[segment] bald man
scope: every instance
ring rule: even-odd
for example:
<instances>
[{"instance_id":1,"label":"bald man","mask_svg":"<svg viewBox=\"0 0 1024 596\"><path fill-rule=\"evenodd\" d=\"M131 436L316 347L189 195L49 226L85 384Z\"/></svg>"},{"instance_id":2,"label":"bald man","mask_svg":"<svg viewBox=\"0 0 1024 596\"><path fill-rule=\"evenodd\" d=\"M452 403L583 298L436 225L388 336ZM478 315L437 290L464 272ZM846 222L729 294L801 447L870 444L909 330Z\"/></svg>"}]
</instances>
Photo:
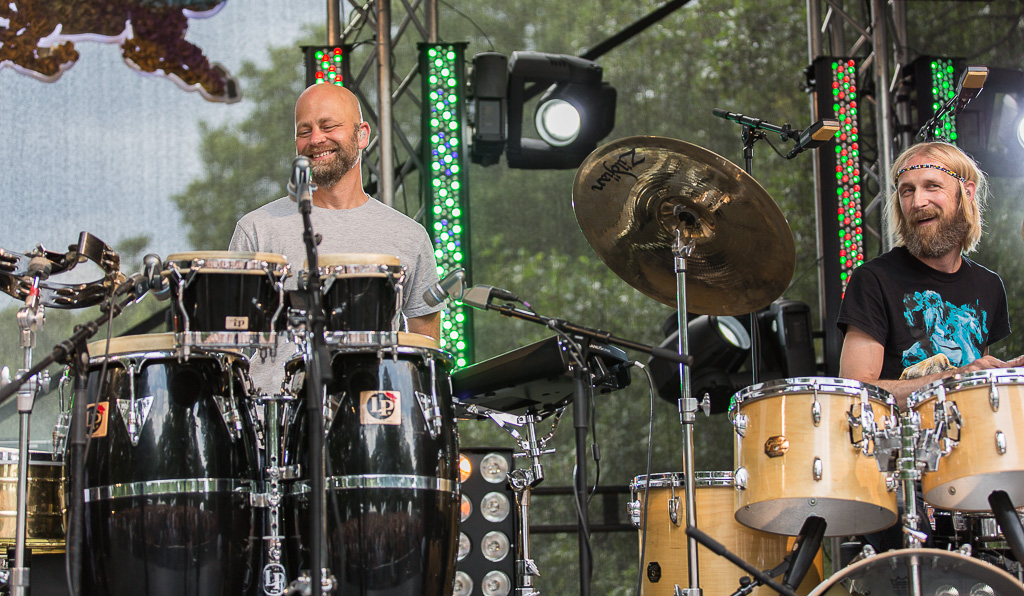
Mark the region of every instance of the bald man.
<instances>
[{"instance_id":1,"label":"bald man","mask_svg":"<svg viewBox=\"0 0 1024 596\"><path fill-rule=\"evenodd\" d=\"M318 84L307 88L298 98L295 108L295 147L297 155L304 155L312 159L312 182L318 187L312 194L312 220L314 231L324 237L318 248L318 255L346 253L371 253L397 256L406 270L402 309L410 332L440 338L440 306L429 307L422 299L425 290L438 281L437 269L430 238L422 225L364 193L361 172L361 152L369 143L369 124L363 121L357 98L348 89L328 84ZM294 199L285 196L247 214L237 222L229 247L233 251L265 252L285 255L295 274L306 258L302 220ZM277 392L283 372L275 371L272 379L253 371L254 381L269 392ZM286 284L287 289L296 289L296 278L294 274Z\"/></svg>"}]
</instances>

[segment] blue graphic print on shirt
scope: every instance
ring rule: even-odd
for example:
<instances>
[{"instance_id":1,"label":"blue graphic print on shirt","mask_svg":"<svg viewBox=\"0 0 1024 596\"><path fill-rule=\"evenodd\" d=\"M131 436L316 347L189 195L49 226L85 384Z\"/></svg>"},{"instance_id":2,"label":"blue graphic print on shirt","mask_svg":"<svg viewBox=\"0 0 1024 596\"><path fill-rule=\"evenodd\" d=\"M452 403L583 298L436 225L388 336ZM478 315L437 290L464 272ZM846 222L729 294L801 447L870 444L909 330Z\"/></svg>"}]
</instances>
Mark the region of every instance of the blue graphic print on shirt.
<instances>
[{"instance_id":1,"label":"blue graphic print on shirt","mask_svg":"<svg viewBox=\"0 0 1024 596\"><path fill-rule=\"evenodd\" d=\"M969 304L959 307L944 301L938 293L931 290L904 295L904 319L914 335L921 338L903 353L903 366L910 366L937 354L945 354L953 366L962 366L970 363L982 356L980 346L984 340L987 318L987 313L978 306Z\"/></svg>"}]
</instances>

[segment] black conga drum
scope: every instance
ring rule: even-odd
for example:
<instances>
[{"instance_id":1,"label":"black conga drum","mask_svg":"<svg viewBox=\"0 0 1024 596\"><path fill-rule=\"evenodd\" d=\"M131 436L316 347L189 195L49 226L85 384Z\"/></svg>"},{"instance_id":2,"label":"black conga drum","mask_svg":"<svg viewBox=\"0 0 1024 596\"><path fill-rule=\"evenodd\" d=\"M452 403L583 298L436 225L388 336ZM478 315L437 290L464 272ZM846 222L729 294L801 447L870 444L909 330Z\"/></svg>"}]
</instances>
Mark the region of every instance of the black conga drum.
<instances>
[{"instance_id":1,"label":"black conga drum","mask_svg":"<svg viewBox=\"0 0 1024 596\"><path fill-rule=\"evenodd\" d=\"M457 550L459 502L457 437L448 374L450 359L431 337L399 332L393 345L355 345L351 342L332 342L331 365L334 380L326 387L325 414L325 568L338 581L339 593L367 596L447 596L451 591ZM285 566L290 580L309 569L309 489L308 442L303 361L297 358L286 365L286 386L292 386L296 398L284 418L282 462L289 466L300 465L305 479L293 482L282 509L282 524L287 546Z\"/></svg>"},{"instance_id":2,"label":"black conga drum","mask_svg":"<svg viewBox=\"0 0 1024 596\"><path fill-rule=\"evenodd\" d=\"M253 594L258 583L259 527L249 500L256 474L255 442L245 403L244 376L248 369L247 359L233 351L194 352L187 360L180 359L172 333L114 338L105 356L105 341L91 344L88 384L87 425L88 438L85 459L85 551L82 593L95 595L203 596Z\"/></svg>"}]
</instances>

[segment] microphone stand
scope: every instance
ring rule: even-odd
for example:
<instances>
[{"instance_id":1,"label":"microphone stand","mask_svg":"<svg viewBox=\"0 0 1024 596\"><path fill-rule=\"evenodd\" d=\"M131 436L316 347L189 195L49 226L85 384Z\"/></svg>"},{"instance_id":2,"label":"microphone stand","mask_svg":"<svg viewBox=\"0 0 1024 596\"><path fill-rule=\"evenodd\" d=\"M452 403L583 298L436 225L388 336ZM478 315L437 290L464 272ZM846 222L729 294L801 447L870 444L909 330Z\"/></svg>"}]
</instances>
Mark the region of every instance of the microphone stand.
<instances>
[{"instance_id":1,"label":"microphone stand","mask_svg":"<svg viewBox=\"0 0 1024 596\"><path fill-rule=\"evenodd\" d=\"M303 222L303 238L306 248L308 267L306 290L308 304L306 326L305 358L308 369L306 377L307 399L306 408L307 416L311 498L310 503L310 588L313 596L322 595L322 574L325 569L325 562L323 558L325 551L325 479L323 449L324 438L323 419L323 404L324 386L331 381L330 356L326 352L325 331L325 316L320 289L321 281L319 270L317 249L318 239L313 230L311 215L312 210L311 187L307 179L296 184L296 195L299 209Z\"/></svg>"},{"instance_id":2,"label":"microphone stand","mask_svg":"<svg viewBox=\"0 0 1024 596\"><path fill-rule=\"evenodd\" d=\"M783 596L796 596L793 590L774 582L768 574L758 569L728 550L726 547L710 536L694 526L689 526L685 529L687 536L703 545L714 553L724 557L748 574L754 577L756 581L770 588Z\"/></svg>"},{"instance_id":3,"label":"microphone stand","mask_svg":"<svg viewBox=\"0 0 1024 596\"><path fill-rule=\"evenodd\" d=\"M15 564L11 574L11 595L27 596L29 589L29 570L24 567L24 550L25 546L28 454L28 428L33 399L38 387L36 377L52 364L67 362L71 354L78 354L75 363L77 379L70 432L69 457L71 464L70 480L71 484L68 508L68 556L72 585L77 589L81 587L84 519L84 462L86 438L85 424L86 378L89 359L87 342L107 319L118 316L126 306L140 298L148 290L148 280L138 279L130 284L127 298L119 304L115 300L124 293L119 290L102 304L100 317L78 326L72 336L54 347L51 353L0 390L0 405L18 392L18 407L21 419L19 449L18 513ZM34 330L23 328L22 342L31 341L34 345ZM31 350L31 344L26 349L26 366L30 364ZM30 318L28 314L23 318L19 312L19 321ZM27 384L27 390L21 390Z\"/></svg>"},{"instance_id":4,"label":"microphone stand","mask_svg":"<svg viewBox=\"0 0 1024 596\"><path fill-rule=\"evenodd\" d=\"M589 537L589 524L587 500L586 460L587 414L590 409L592 386L588 378L588 371L585 366L589 340L581 352L581 364L573 372L574 385L573 404L573 414L575 434L575 454L574 497L578 506L578 521L577 526L580 567L580 595L589 596L592 565ZM509 303L502 305L491 304L489 298L483 306L483 310L494 310L506 316L540 324L563 333L580 335L591 340L596 340L676 361L682 366L692 364L693 356L676 354L670 350L647 345L616 337L607 332L581 326L564 320L546 317L531 311L520 309Z\"/></svg>"}]
</instances>

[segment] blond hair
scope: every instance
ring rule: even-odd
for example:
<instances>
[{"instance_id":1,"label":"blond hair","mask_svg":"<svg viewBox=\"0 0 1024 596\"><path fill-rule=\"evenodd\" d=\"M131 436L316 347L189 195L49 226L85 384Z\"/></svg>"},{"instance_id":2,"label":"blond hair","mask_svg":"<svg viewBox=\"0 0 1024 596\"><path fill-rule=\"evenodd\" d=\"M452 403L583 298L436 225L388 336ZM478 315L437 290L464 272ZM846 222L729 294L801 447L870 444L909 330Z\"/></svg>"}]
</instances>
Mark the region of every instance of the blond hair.
<instances>
[{"instance_id":1,"label":"blond hair","mask_svg":"<svg viewBox=\"0 0 1024 596\"><path fill-rule=\"evenodd\" d=\"M983 225L982 216L987 198L988 189L987 178L975 161L956 146L945 142L928 142L914 145L905 150L893 163L890 172L894 187L890 195L887 213L887 221L889 228L895 234L897 245L903 245L905 240L901 231L907 223L900 205L898 190L898 174L913 158L921 156L934 160L938 164L956 173L962 179L957 179L959 190L958 198L960 210L968 224L968 229L961 245L961 254L968 254L974 251L981 237ZM967 195L963 180L975 182L974 201L963 200Z\"/></svg>"}]
</instances>

